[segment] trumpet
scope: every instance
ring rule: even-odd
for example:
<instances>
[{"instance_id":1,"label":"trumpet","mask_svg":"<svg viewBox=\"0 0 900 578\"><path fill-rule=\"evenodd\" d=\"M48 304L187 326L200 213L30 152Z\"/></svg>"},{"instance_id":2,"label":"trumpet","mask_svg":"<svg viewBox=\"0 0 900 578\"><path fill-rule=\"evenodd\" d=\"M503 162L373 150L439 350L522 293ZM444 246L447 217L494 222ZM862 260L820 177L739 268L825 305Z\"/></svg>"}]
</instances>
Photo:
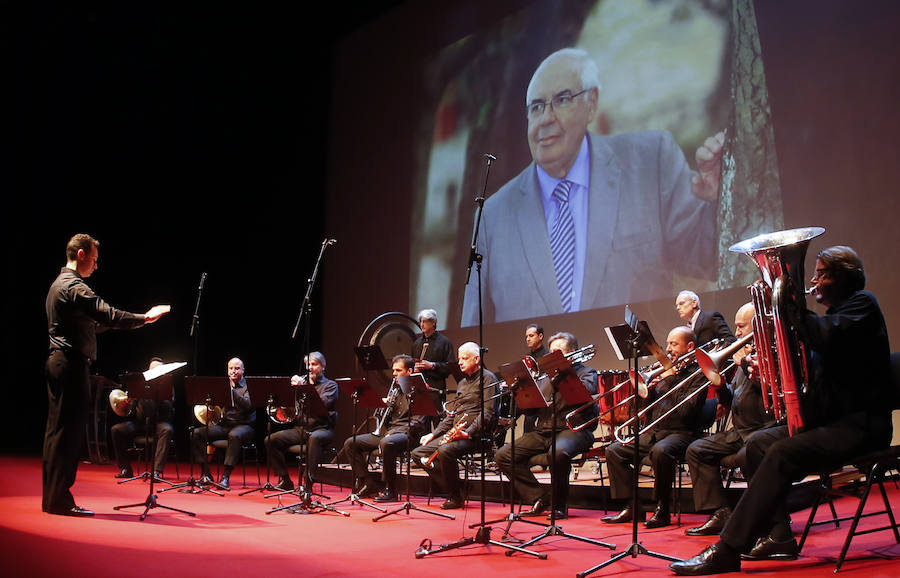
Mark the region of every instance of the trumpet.
<instances>
[{"instance_id":1,"label":"trumpet","mask_svg":"<svg viewBox=\"0 0 900 578\"><path fill-rule=\"evenodd\" d=\"M120 389L113 389L109 395L109 400L111 407L116 414L121 417L126 417L131 414L134 409L136 401L134 398L129 398L127 392Z\"/></svg>"},{"instance_id":2,"label":"trumpet","mask_svg":"<svg viewBox=\"0 0 900 578\"><path fill-rule=\"evenodd\" d=\"M579 425L573 425L572 420L580 413L597 403L602 397L611 395L623 387L631 385L632 381L628 380L607 391L592 396L592 400L581 405L567 414L564 421L571 431L579 431L597 423L607 414L612 413L618 408L631 402L635 399L635 393L627 397L593 418ZM637 371L637 380L649 386L670 368L688 364L694 360L698 351L702 351L704 347L711 348L718 346L720 339L714 339L700 348L688 352L668 364L664 364L658 361L651 365ZM624 423L628 423L634 419L632 418ZM654 404L663 399L659 398ZM652 403L647 409L653 406Z\"/></svg>"}]
</instances>

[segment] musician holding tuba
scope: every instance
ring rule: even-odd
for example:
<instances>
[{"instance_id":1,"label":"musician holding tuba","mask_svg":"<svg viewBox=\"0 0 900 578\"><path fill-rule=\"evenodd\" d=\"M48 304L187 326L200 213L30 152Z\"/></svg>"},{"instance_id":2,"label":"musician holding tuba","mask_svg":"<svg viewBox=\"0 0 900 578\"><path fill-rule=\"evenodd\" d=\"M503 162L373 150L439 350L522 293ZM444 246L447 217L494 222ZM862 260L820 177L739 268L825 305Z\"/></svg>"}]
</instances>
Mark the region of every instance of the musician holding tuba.
<instances>
[{"instance_id":1,"label":"musician holding tuba","mask_svg":"<svg viewBox=\"0 0 900 578\"><path fill-rule=\"evenodd\" d=\"M552 406L537 410L535 429L517 438L513 455L511 445L506 445L497 452L495 459L498 466L512 481L518 494L524 502L532 504L532 509L520 512L521 516L538 516L546 512L549 503L543 489L531 471L528 464L533 455L548 455L554 436L556 440L556 463L551 465L551 473L557 476L553 503L556 510L555 519L567 518L567 500L572 458L591 448L594 442L593 428L574 431L567 427L565 417L575 406L567 406L559 392L555 390L557 414L554 427ZM596 370L576 361L572 366L572 370L592 395L598 394L598 375ZM577 339L571 333L561 332L553 335L549 341L550 352L560 351L566 354L578 349ZM597 407L594 403L592 412L581 412L585 421L597 417Z\"/></svg>"},{"instance_id":2,"label":"musician holding tuba","mask_svg":"<svg viewBox=\"0 0 900 578\"><path fill-rule=\"evenodd\" d=\"M114 478L133 478L133 471L127 455L128 445L136 436L145 434L146 418L151 417L150 422L156 422L156 438L153 474L158 479L162 478L170 443L174 430L172 425L173 411L173 400L160 400L158 408L155 401L151 399L139 399L128 403L134 407L128 414L128 419L114 425L109 429L119 471ZM164 363L160 357L152 357L148 369L152 369ZM151 418L155 414L155 419Z\"/></svg>"},{"instance_id":3,"label":"musician holding tuba","mask_svg":"<svg viewBox=\"0 0 900 578\"><path fill-rule=\"evenodd\" d=\"M400 389L397 378L410 375L414 372L415 361L410 355L401 354L392 358L392 372L394 380L388 395L384 421L381 425L381 431L358 435L349 437L344 444L344 452L358 481L357 495L363 497L375 493L381 484L384 488L373 498L377 502L395 502L399 498L396 490L397 468L397 459L406 449L410 439L418 439L424 429L425 418L421 416L409 416L409 399ZM367 470L368 454L377 448L381 451L383 469L380 481Z\"/></svg>"},{"instance_id":4,"label":"musician holding tuba","mask_svg":"<svg viewBox=\"0 0 900 578\"><path fill-rule=\"evenodd\" d=\"M649 454L654 474L654 492L657 505L653 516L644 523L647 528L655 528L670 525L670 520L672 485L675 478L677 462L682 459L689 444L700 436L700 418L706 395L695 395L688 401L684 402L689 395L706 383L706 377L699 372L696 362L689 357L685 362L661 375L657 384L648 388L639 383L640 396L647 389L647 402L657 401L644 416L642 424L650 424L671 410L675 410L648 431L642 431L638 442L641 458ZM618 514L601 518L604 523L630 522L634 515L642 516L641 512L632 512L633 468L634 444L617 442L610 445L606 451L610 479L611 497L617 500L627 500L628 505ZM677 326L668 333L666 344L666 353L673 361L695 350L694 333L688 326Z\"/></svg>"},{"instance_id":5,"label":"musician holding tuba","mask_svg":"<svg viewBox=\"0 0 900 578\"><path fill-rule=\"evenodd\" d=\"M224 460L224 466L219 485L229 489L230 475L241 454L243 444L254 439L255 410L251 402L250 394L244 375L244 363L240 358L234 357L227 362L227 374L230 384L230 404L223 408L223 416L216 424L208 423L202 427L194 427L191 436L192 457L195 463L201 464L202 476L201 483L211 483L213 480L210 472L207 446L210 442L222 439L228 439Z\"/></svg>"},{"instance_id":6,"label":"musician holding tuba","mask_svg":"<svg viewBox=\"0 0 900 578\"><path fill-rule=\"evenodd\" d=\"M686 534L692 536L716 535L720 533L731 513L721 474L721 462L724 457L737 453L755 432L775 426L775 422L771 415L767 414L762 399L763 394L758 374L750 370L750 353L753 348L751 343L736 350L730 359L737 368L732 381L717 389L718 402L723 406L731 408L731 426L723 431L695 440L687 449L685 460L688 465L693 488L695 512L710 512L711 516L702 525L685 530ZM754 310L753 303L747 303L739 308L735 316L735 336L741 338L751 333ZM742 467L748 479L753 474L748 467Z\"/></svg>"},{"instance_id":7,"label":"musician holding tuba","mask_svg":"<svg viewBox=\"0 0 900 578\"><path fill-rule=\"evenodd\" d=\"M287 468L286 453L290 447L306 442L307 455L305 457L309 479L297 481L310 490L315 479L326 448L332 443L338 413L334 410L339 394L339 388L336 382L325 376L326 360L322 352L314 351L303 359L308 373L303 376L296 375L292 376L292 385L312 384L330 415L320 417L310 416L302 423L298 420L292 428L281 430L273 433L265 439L268 460L273 473L280 478L275 487L282 490L292 490L294 486Z\"/></svg>"},{"instance_id":8,"label":"musician holding tuba","mask_svg":"<svg viewBox=\"0 0 900 578\"><path fill-rule=\"evenodd\" d=\"M463 507L457 458L479 449L479 440L484 428L492 426L495 418L495 401L488 399L494 394L493 387L484 392L485 407L480 406L480 371L481 365L480 348L475 342L466 342L458 348L458 364L465 377L457 385L457 397L447 404L449 412L437 425L433 431L421 437L419 447L412 451L413 460L419 463L424 459L429 460L436 451L438 455L432 460L431 467L424 468L434 482L447 493L447 500L440 505L441 509L458 509ZM460 427L458 438L441 443L444 435L465 420L465 425ZM484 386L497 382L496 375L484 368Z\"/></svg>"},{"instance_id":9,"label":"musician holding tuba","mask_svg":"<svg viewBox=\"0 0 900 578\"><path fill-rule=\"evenodd\" d=\"M760 432L748 442L747 457L754 472L754 481L744 493L722 531L719 541L692 558L671 564L670 569L679 575L702 575L740 570L742 559L759 560L795 559L799 550L791 532L785 501L792 482L810 474L842 466L855 456L888 447L891 439L891 397L892 391L890 349L885 322L875 295L865 290L865 274L861 260L849 246L834 246L819 252L811 282L816 301L826 309L823 316L807 310L803 302L787 303L785 316L811 353L809 389L802 398L804 427L790 436L785 425ZM757 444L755 440L768 433L768 440Z\"/></svg>"}]
</instances>

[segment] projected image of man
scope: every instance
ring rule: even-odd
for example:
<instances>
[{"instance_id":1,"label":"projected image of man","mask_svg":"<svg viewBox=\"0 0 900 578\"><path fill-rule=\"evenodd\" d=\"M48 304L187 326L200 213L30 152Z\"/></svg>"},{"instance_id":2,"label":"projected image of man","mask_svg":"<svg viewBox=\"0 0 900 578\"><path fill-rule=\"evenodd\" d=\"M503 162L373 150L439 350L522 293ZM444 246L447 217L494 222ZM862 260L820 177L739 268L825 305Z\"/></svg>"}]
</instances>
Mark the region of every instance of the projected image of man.
<instances>
[{"instance_id":1,"label":"projected image of man","mask_svg":"<svg viewBox=\"0 0 900 578\"><path fill-rule=\"evenodd\" d=\"M478 251L485 257L482 269L485 321L492 322L564 313L666 297L673 293L673 273L710 279L715 270L717 234L715 226L724 134L708 138L696 153L699 173L694 174L669 132L649 131L602 136L587 131L597 114L600 85L598 68L585 51L571 48L554 52L539 65L526 92L527 138L533 162L485 202ZM477 283L468 284L463 305L462 326L478 324Z\"/></svg>"}]
</instances>

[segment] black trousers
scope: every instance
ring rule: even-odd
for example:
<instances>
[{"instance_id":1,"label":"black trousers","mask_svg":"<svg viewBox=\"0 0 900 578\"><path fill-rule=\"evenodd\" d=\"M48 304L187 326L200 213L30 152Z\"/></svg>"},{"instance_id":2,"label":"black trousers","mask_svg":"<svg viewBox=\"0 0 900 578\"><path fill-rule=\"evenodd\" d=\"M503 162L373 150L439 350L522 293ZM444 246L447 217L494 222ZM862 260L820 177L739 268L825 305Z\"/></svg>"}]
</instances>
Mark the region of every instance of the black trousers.
<instances>
[{"instance_id":1,"label":"black trousers","mask_svg":"<svg viewBox=\"0 0 900 578\"><path fill-rule=\"evenodd\" d=\"M692 434L680 433L672 433L658 439L655 432L640 436L639 461L649 455L654 475L654 498L660 506L668 508L671 502L672 486L675 479L677 462L683 458L688 447L695 438ZM606 457L610 480L611 495L612 499L629 500L633 495L633 481L635 473L633 468L634 444L625 445L617 442L610 445L606 451Z\"/></svg>"},{"instance_id":2,"label":"black trousers","mask_svg":"<svg viewBox=\"0 0 900 578\"><path fill-rule=\"evenodd\" d=\"M289 475L288 470L286 456L288 450L291 446L306 443L306 461L309 480L300 480L301 485L309 485L317 479L318 469L326 449L332 442L334 435L333 429L323 428L310 432L302 430L299 426L272 433L265 441L269 463L274 475L281 477Z\"/></svg>"},{"instance_id":3,"label":"black trousers","mask_svg":"<svg viewBox=\"0 0 900 578\"><path fill-rule=\"evenodd\" d=\"M196 427L191 434L191 442L193 462L203 464L204 473L208 472L208 461L207 446L209 442L223 439L227 439L228 443L225 451L224 464L231 467L237 464L238 460L241 455L242 447L246 442L252 441L255 432L251 425L244 424L231 426L218 425Z\"/></svg>"},{"instance_id":4,"label":"black trousers","mask_svg":"<svg viewBox=\"0 0 900 578\"><path fill-rule=\"evenodd\" d=\"M369 476L368 465L368 454L377 448L381 451L383 469L381 479L386 489L396 492L397 466L397 458L407 449L408 439L407 434L402 432L382 437L376 436L371 433L357 435L355 439L351 437L346 440L344 446L344 452L358 481L361 486Z\"/></svg>"},{"instance_id":5,"label":"black trousers","mask_svg":"<svg viewBox=\"0 0 900 578\"><path fill-rule=\"evenodd\" d=\"M70 490L76 479L79 458L90 408L89 361L76 352L68 355L56 349L47 356L45 371L48 396L48 414L43 447L42 480L42 511L70 509L76 505Z\"/></svg>"},{"instance_id":6,"label":"black trousers","mask_svg":"<svg viewBox=\"0 0 900 578\"><path fill-rule=\"evenodd\" d=\"M130 462L127 457L128 445L136 436L145 435L146 425L135 421L125 421L112 426L110 431L118 467L121 469L130 467ZM174 431L173 426L167 422L157 422L156 427L156 438L153 470L163 472L167 460L169 447Z\"/></svg>"},{"instance_id":7,"label":"black trousers","mask_svg":"<svg viewBox=\"0 0 900 578\"><path fill-rule=\"evenodd\" d=\"M747 457L753 473L748 488L742 496L721 534L721 540L739 551L745 552L757 538L769 534L777 536L787 527L789 533L789 519L785 501L793 482L813 473L839 468L856 456L887 447L890 443L892 428L890 415L872 416L860 412L845 417L833 423L798 433L791 437L786 437L786 425L761 431L748 442Z\"/></svg>"},{"instance_id":8,"label":"black trousers","mask_svg":"<svg viewBox=\"0 0 900 578\"><path fill-rule=\"evenodd\" d=\"M562 430L556 434L556 461L552 461L550 453L553 436L551 432L528 432L515 440L515 455L510 444L504 446L495 454L495 460L501 471L511 479L517 493L525 503L532 503L544 496L544 491L529 467L529 461L534 455L547 454L550 465L554 492L552 499L554 508L564 511L567 503L571 462L575 457L591 448L594 442L593 433L586 431L576 432L569 430Z\"/></svg>"},{"instance_id":9,"label":"black trousers","mask_svg":"<svg viewBox=\"0 0 900 578\"><path fill-rule=\"evenodd\" d=\"M480 443L478 439L462 439L449 442L439 446L440 437L436 437L427 444L420 446L412 451L412 460L421 462L421 458L429 458L436 450L438 454L432 464L431 468L425 467L426 471L431 478L450 498L461 499L461 481L459 477L459 470L458 459L466 454L478 451Z\"/></svg>"}]
</instances>

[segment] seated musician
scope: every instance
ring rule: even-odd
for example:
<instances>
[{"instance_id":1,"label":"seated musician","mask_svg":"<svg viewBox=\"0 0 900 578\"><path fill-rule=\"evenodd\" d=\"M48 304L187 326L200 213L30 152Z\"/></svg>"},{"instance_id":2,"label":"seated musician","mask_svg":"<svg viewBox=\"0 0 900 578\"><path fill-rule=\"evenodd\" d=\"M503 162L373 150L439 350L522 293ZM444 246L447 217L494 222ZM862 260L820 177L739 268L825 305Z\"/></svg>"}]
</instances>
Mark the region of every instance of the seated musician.
<instances>
[{"instance_id":1,"label":"seated musician","mask_svg":"<svg viewBox=\"0 0 900 578\"><path fill-rule=\"evenodd\" d=\"M840 467L855 456L888 447L891 440L892 387L889 342L885 321L875 296L865 289L865 274L861 260L849 246L835 246L819 252L811 282L816 301L827 309L822 316L808 310L800 299L785 306L787 321L797 329L801 342L812 352L807 393L801 399L802 427L789 436L784 425L758 432L751 441L770 432L771 442L763 453L752 452L748 442L747 457L755 476L723 528L719 540L692 558L671 564L670 569L679 575L702 575L738 571L742 560L789 560L797 557L799 548L792 534L785 502L793 481L813 473Z\"/></svg>"},{"instance_id":2,"label":"seated musician","mask_svg":"<svg viewBox=\"0 0 900 578\"><path fill-rule=\"evenodd\" d=\"M406 450L410 440L419 437L424 429L424 418L420 416L410 416L409 398L400 390L396 381L398 377L412 375L416 361L409 355L402 354L394 357L392 361L392 373L395 380L386 400L388 405L381 429L377 436L375 432L348 437L344 445L344 453L348 459L357 481L357 494L362 497L374 493L380 484L368 471L368 453L377 448L381 451L383 468L381 479L383 490L373 499L377 502L393 502L398 500L396 481L397 477L397 457Z\"/></svg>"},{"instance_id":3,"label":"seated musician","mask_svg":"<svg viewBox=\"0 0 900 578\"><path fill-rule=\"evenodd\" d=\"M644 523L648 529L670 525L672 486L675 478L677 461L683 458L687 448L700 434L700 417L706 398L704 394L696 394L689 401L684 402L692 392L706 384L706 380L691 357L661 375L657 384L649 390L644 384L639 384L639 395L646 396L649 403L659 399L645 414L639 439L640 459L649 455L654 475L654 493L657 504L653 516ZM606 454L610 478L611 498L619 500L628 500L628 505L618 514L601 518L604 523L630 522L635 514L642 518L642 512L632 512L633 485L635 472L633 467L634 444L616 442L607 447ZM666 352L669 358L674 361L694 350L694 334L688 326L677 326L667 335ZM648 431L643 431L647 426L673 409L671 413ZM676 391L666 394L677 387Z\"/></svg>"},{"instance_id":4,"label":"seated musician","mask_svg":"<svg viewBox=\"0 0 900 578\"><path fill-rule=\"evenodd\" d=\"M293 375L291 381L293 386L312 384L329 414L321 416L310 416L301 424L302 414L295 423L294 427L275 432L266 438L265 442L269 464L274 475L278 476L276 487L281 490L292 490L294 486L288 471L286 455L291 446L306 443L306 451L307 479L297 481L308 490L311 490L312 484L317 478L318 469L325 451L333 439L337 415L334 409L339 393L338 384L325 376L326 360L322 352L314 351L303 359L308 372L306 376Z\"/></svg>"},{"instance_id":5,"label":"seated musician","mask_svg":"<svg viewBox=\"0 0 900 578\"><path fill-rule=\"evenodd\" d=\"M427 461L436 453L430 465L424 468L434 482L445 491L448 497L441 505L441 509L458 509L463 507L459 474L458 457L479 450L482 433L490 430L495 418L494 400L490 400L494 387L489 388L484 393L485 402L483 408L480 404L480 348L475 342L466 342L458 348L458 364L465 377L458 384L457 397L447 404L447 415L440 421L432 432L421 437L419 447L412 451L413 459L422 463L423 459ZM498 381L493 373L483 369L485 387Z\"/></svg>"},{"instance_id":6,"label":"seated musician","mask_svg":"<svg viewBox=\"0 0 900 578\"><path fill-rule=\"evenodd\" d=\"M213 482L210 472L207 448L209 442L226 438L228 442L225 453L223 473L218 485L229 489L230 475L241 454L242 446L253 439L255 414L247 384L244 378L244 365L241 359L235 357L229 360L227 366L227 374L230 382L231 404L223 408L223 417L218 423L194 428L191 435L192 456L195 463L200 463L202 470L201 484Z\"/></svg>"},{"instance_id":7,"label":"seated musician","mask_svg":"<svg viewBox=\"0 0 900 578\"><path fill-rule=\"evenodd\" d=\"M533 504L530 510L521 512L521 516L540 516L549 508L548 498L529 467L530 457L538 455L549 455L554 436L556 437L556 461L551 466L552 475L556 476L553 506L556 510L555 519L567 518L567 501L571 463L574 457L588 450L593 444L593 428L586 428L578 432L570 430L566 425L565 417L576 406L567 406L560 394L556 391L556 419L554 423L552 406L539 409L536 416L535 429L516 439L514 455L510 444L505 446L494 456L498 466L512 481L519 496L527 503ZM598 392L598 374L594 369L577 362L572 364L572 369L592 396ZM560 351L566 354L574 351L579 347L576 338L571 333L559 332L549 339L550 352ZM592 411L581 412L583 423L597 416L597 405L592 403Z\"/></svg>"},{"instance_id":8,"label":"seated musician","mask_svg":"<svg viewBox=\"0 0 900 578\"><path fill-rule=\"evenodd\" d=\"M695 346L700 347L715 339L720 339L728 343L735 341L735 337L721 312L701 310L699 297L694 291L682 290L676 298L675 308L680 318L687 322L696 336Z\"/></svg>"},{"instance_id":9,"label":"seated musician","mask_svg":"<svg viewBox=\"0 0 900 578\"><path fill-rule=\"evenodd\" d=\"M717 393L720 405L731 407L731 428L694 441L688 448L685 459L688 465L693 488L693 495L696 513L711 512L709 519L698 527L687 529L685 533L694 536L719 534L731 512L723 484L721 473L721 461L724 457L737 453L754 432L774 426L774 420L766 414L758 375L749 370L749 355L753 347L751 343L736 351L732 358L737 369L731 382L718 389ZM746 303L735 314L735 336L740 338L751 333L754 310L753 303ZM745 476L750 476L749 468L744 468Z\"/></svg>"},{"instance_id":10,"label":"seated musician","mask_svg":"<svg viewBox=\"0 0 900 578\"><path fill-rule=\"evenodd\" d=\"M116 424L109 428L118 466L120 471L114 476L118 478L133 478L133 471L127 453L129 443L137 436L146 434L147 418L156 423L156 439L153 474L158 479L162 478L170 444L174 430L172 425L173 411L173 399L160 400L158 408L154 399L138 399L130 419ZM148 369L152 369L164 363L160 357L152 357Z\"/></svg>"}]
</instances>

